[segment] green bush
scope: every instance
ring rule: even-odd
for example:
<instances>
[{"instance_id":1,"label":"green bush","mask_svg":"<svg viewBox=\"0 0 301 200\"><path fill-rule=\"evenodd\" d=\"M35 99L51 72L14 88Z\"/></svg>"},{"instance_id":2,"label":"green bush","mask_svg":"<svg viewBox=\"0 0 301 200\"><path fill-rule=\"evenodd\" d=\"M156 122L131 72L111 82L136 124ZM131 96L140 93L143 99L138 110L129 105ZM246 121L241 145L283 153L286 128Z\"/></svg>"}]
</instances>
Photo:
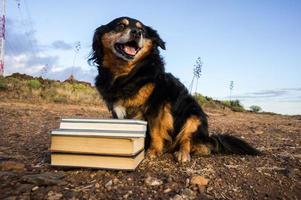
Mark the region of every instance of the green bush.
<instances>
[{"instance_id":1,"label":"green bush","mask_svg":"<svg viewBox=\"0 0 301 200\"><path fill-rule=\"evenodd\" d=\"M32 79L34 80L29 80L27 83L29 88L34 89L39 89L41 86L41 84L39 80L38 80Z\"/></svg>"},{"instance_id":2,"label":"green bush","mask_svg":"<svg viewBox=\"0 0 301 200\"><path fill-rule=\"evenodd\" d=\"M202 95L198 93L196 93L195 92L194 97L198 103L202 106L203 106L207 103L208 103L207 97L205 97Z\"/></svg>"},{"instance_id":3,"label":"green bush","mask_svg":"<svg viewBox=\"0 0 301 200\"><path fill-rule=\"evenodd\" d=\"M263 109L261 107L256 105L251 105L253 106L250 106L251 111L255 112L259 112Z\"/></svg>"},{"instance_id":4,"label":"green bush","mask_svg":"<svg viewBox=\"0 0 301 200\"><path fill-rule=\"evenodd\" d=\"M220 102L225 106L230 108L231 106L231 102L228 100L224 100Z\"/></svg>"},{"instance_id":5,"label":"green bush","mask_svg":"<svg viewBox=\"0 0 301 200\"><path fill-rule=\"evenodd\" d=\"M0 90L5 90L7 87L6 83L4 78L0 77Z\"/></svg>"},{"instance_id":6,"label":"green bush","mask_svg":"<svg viewBox=\"0 0 301 200\"><path fill-rule=\"evenodd\" d=\"M224 106L229 107L232 111L239 112L243 112L245 110L243 106L240 102L239 100L223 100L225 101L221 101Z\"/></svg>"}]
</instances>

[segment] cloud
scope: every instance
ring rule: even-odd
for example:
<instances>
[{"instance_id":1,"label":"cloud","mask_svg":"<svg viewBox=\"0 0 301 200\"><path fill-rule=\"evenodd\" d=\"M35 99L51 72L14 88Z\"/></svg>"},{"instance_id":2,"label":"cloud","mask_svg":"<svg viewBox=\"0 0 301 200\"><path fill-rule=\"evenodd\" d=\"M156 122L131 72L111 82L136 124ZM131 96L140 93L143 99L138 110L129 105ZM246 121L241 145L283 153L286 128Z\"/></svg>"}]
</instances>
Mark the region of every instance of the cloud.
<instances>
[{"instance_id":1,"label":"cloud","mask_svg":"<svg viewBox=\"0 0 301 200\"><path fill-rule=\"evenodd\" d=\"M35 32L36 31L32 30L25 32L20 30L24 25L17 23L19 22L14 22L10 19L7 19L6 28L6 55L12 55L14 56L23 54L30 55L28 54L33 54L36 52L41 51L40 47L39 46L35 37Z\"/></svg>"},{"instance_id":2,"label":"cloud","mask_svg":"<svg viewBox=\"0 0 301 200\"><path fill-rule=\"evenodd\" d=\"M26 22L22 23L16 20L7 19L6 40L5 70L5 74L11 74L15 72L25 73L34 76L39 76L44 75L48 78L56 79L60 80L64 80L69 77L72 72L78 80L82 80L94 82L94 73L93 69L83 69L80 67L69 67L62 66L59 62L59 54L49 54L49 50L70 50L74 46L62 40L57 40L49 44L42 45L37 39L34 30L29 30Z\"/></svg>"},{"instance_id":3,"label":"cloud","mask_svg":"<svg viewBox=\"0 0 301 200\"><path fill-rule=\"evenodd\" d=\"M51 46L55 49L66 50L70 50L74 47L73 46L61 40L56 40L58 41L54 41Z\"/></svg>"},{"instance_id":4,"label":"cloud","mask_svg":"<svg viewBox=\"0 0 301 200\"><path fill-rule=\"evenodd\" d=\"M28 57L28 60L27 58L25 64L28 66L34 66L47 65L52 66L57 64L58 62L58 57L56 56L34 56L36 55Z\"/></svg>"},{"instance_id":5,"label":"cloud","mask_svg":"<svg viewBox=\"0 0 301 200\"><path fill-rule=\"evenodd\" d=\"M232 96L232 98L238 99L241 100L251 100L253 99L260 100L287 101L300 101L301 99L301 88L299 87L295 87L297 88L284 88L269 90L262 90L249 93L244 93L246 94ZM225 97L228 98L230 97Z\"/></svg>"},{"instance_id":6,"label":"cloud","mask_svg":"<svg viewBox=\"0 0 301 200\"><path fill-rule=\"evenodd\" d=\"M73 74L76 80L87 81L94 83L94 80L97 74L97 69L93 67L86 69L84 69L79 66L73 66L75 67L59 68L61 67L55 68L57 67L53 68L46 73L46 77L51 79L60 80L65 80L70 77L71 74Z\"/></svg>"},{"instance_id":7,"label":"cloud","mask_svg":"<svg viewBox=\"0 0 301 200\"><path fill-rule=\"evenodd\" d=\"M262 97L274 97L286 95L288 92L288 91L284 89L280 89L278 90L266 90L250 93L250 97L251 96L257 97L255 96Z\"/></svg>"}]
</instances>

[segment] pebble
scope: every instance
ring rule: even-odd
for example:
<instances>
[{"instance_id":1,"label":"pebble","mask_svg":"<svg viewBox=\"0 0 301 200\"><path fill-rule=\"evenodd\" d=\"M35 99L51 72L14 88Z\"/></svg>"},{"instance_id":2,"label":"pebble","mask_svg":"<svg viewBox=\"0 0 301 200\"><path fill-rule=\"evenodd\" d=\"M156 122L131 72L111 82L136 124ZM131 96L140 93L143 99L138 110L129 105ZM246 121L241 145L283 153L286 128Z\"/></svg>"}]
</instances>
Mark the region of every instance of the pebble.
<instances>
[{"instance_id":1,"label":"pebble","mask_svg":"<svg viewBox=\"0 0 301 200\"><path fill-rule=\"evenodd\" d=\"M185 188L182 193L182 197L185 199L195 199L196 197L196 196L195 192L188 188Z\"/></svg>"},{"instance_id":2,"label":"pebble","mask_svg":"<svg viewBox=\"0 0 301 200\"><path fill-rule=\"evenodd\" d=\"M172 189L171 188L167 188L162 192L164 193L168 193L172 191Z\"/></svg>"},{"instance_id":3,"label":"pebble","mask_svg":"<svg viewBox=\"0 0 301 200\"><path fill-rule=\"evenodd\" d=\"M116 178L114 178L113 181L114 184L116 184L120 181Z\"/></svg>"},{"instance_id":4,"label":"pebble","mask_svg":"<svg viewBox=\"0 0 301 200\"><path fill-rule=\"evenodd\" d=\"M158 186L163 184L163 181L159 179L158 179L150 176L145 179L145 184L149 185L150 186Z\"/></svg>"},{"instance_id":5,"label":"pebble","mask_svg":"<svg viewBox=\"0 0 301 200\"><path fill-rule=\"evenodd\" d=\"M189 178L187 178L185 182L185 186L188 187L190 182Z\"/></svg>"},{"instance_id":6,"label":"pebble","mask_svg":"<svg viewBox=\"0 0 301 200\"><path fill-rule=\"evenodd\" d=\"M39 186L36 186L32 188L32 191L37 191L35 190L39 189Z\"/></svg>"},{"instance_id":7,"label":"pebble","mask_svg":"<svg viewBox=\"0 0 301 200\"><path fill-rule=\"evenodd\" d=\"M108 188L112 186L113 182L111 179L110 181L108 181L105 185L106 188Z\"/></svg>"},{"instance_id":8,"label":"pebble","mask_svg":"<svg viewBox=\"0 0 301 200\"><path fill-rule=\"evenodd\" d=\"M95 186L95 188L100 188L100 184L98 183L96 183Z\"/></svg>"},{"instance_id":9,"label":"pebble","mask_svg":"<svg viewBox=\"0 0 301 200\"><path fill-rule=\"evenodd\" d=\"M191 179L191 183L192 185L205 186L208 184L209 180L202 176L196 175L197 176L193 176Z\"/></svg>"},{"instance_id":10,"label":"pebble","mask_svg":"<svg viewBox=\"0 0 301 200\"><path fill-rule=\"evenodd\" d=\"M177 194L171 199L174 200L183 200L183 197L181 195Z\"/></svg>"},{"instance_id":11,"label":"pebble","mask_svg":"<svg viewBox=\"0 0 301 200\"><path fill-rule=\"evenodd\" d=\"M53 191L49 191L47 195L47 200L58 200L62 198L64 196L60 193L58 193Z\"/></svg>"},{"instance_id":12,"label":"pebble","mask_svg":"<svg viewBox=\"0 0 301 200\"><path fill-rule=\"evenodd\" d=\"M206 189L206 187L208 184L209 180L202 176L196 175L197 176L193 176L191 180L191 184L193 185L197 185L199 190L199 192L204 193Z\"/></svg>"}]
</instances>

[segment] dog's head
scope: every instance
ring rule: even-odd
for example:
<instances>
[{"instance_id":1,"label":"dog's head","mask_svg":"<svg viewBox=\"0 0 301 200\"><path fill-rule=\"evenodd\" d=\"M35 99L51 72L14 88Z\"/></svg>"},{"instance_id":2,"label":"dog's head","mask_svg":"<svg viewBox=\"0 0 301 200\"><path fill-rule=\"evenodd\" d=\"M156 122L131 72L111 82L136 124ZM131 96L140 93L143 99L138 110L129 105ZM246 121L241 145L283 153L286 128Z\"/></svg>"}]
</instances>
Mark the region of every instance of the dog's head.
<instances>
[{"instance_id":1,"label":"dog's head","mask_svg":"<svg viewBox=\"0 0 301 200\"><path fill-rule=\"evenodd\" d=\"M145 25L139 21L128 17L121 17L112 21L106 25L102 25L96 29L93 39L93 46L92 44L93 51L90 60L101 66L110 68L114 71L122 72L126 72L130 71L133 66L159 47L165 50L165 44L159 36L157 32L150 27Z\"/></svg>"}]
</instances>

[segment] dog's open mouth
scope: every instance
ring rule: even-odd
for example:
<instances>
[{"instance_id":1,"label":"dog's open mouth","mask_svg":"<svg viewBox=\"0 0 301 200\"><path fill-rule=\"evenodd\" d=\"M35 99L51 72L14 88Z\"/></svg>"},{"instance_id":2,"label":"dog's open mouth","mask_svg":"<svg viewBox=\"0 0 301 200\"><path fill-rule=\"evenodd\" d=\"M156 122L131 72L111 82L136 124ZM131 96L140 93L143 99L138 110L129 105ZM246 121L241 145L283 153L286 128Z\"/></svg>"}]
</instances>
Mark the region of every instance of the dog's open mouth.
<instances>
[{"instance_id":1,"label":"dog's open mouth","mask_svg":"<svg viewBox=\"0 0 301 200\"><path fill-rule=\"evenodd\" d=\"M124 57L128 59L133 59L138 52L139 52L140 48L139 49L138 45L136 41L129 41L131 42L123 43L116 43L114 47L116 51Z\"/></svg>"}]
</instances>

